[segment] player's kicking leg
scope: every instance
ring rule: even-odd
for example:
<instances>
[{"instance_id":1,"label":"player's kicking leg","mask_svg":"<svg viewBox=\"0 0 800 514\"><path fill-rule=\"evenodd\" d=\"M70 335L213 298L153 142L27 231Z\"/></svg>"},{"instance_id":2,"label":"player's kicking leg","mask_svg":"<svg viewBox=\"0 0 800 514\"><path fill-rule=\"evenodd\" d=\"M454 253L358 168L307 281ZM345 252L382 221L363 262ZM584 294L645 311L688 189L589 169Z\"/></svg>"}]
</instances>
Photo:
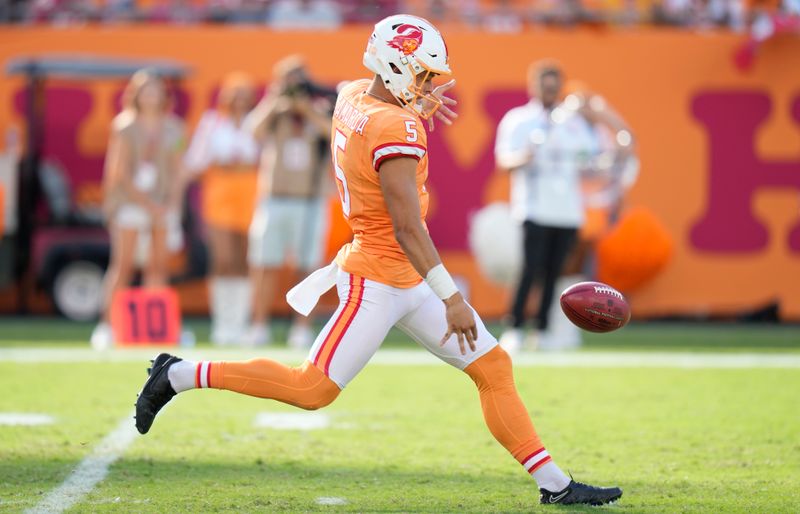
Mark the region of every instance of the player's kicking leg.
<instances>
[{"instance_id":1,"label":"player's kicking leg","mask_svg":"<svg viewBox=\"0 0 800 514\"><path fill-rule=\"evenodd\" d=\"M269 359L255 359L248 361L190 362L165 353L156 357L136 404L136 428L143 434L148 432L158 411L177 394L195 388L208 388L223 389L262 398L275 400L309 410L317 409L328 405L337 397L341 390L367 363L401 315L403 307L392 288L340 272L336 283L341 302L335 313L320 333L304 364L299 367L290 367Z\"/></svg>"},{"instance_id":2,"label":"player's kicking leg","mask_svg":"<svg viewBox=\"0 0 800 514\"><path fill-rule=\"evenodd\" d=\"M269 359L253 359L248 361L190 362L163 352L152 361L152 367L148 370L149 376L136 401L136 427L142 435L148 432L156 415L176 394L195 388L207 388L224 389L261 398L272 399L308 410L314 410L329 405L338 395L341 389L312 363L307 360L301 367L290 367Z\"/></svg>"},{"instance_id":3,"label":"player's kicking leg","mask_svg":"<svg viewBox=\"0 0 800 514\"><path fill-rule=\"evenodd\" d=\"M468 349L466 355L461 354L455 336L443 346L439 345L441 338L446 331L445 308L441 300L431 292L418 308L403 318L397 326L403 330L442 360L466 372L472 379L478 388L485 421L492 434L512 455L536 481L540 490L540 502L544 504L580 504L601 505L615 501L623 495L618 487L604 488L590 486L573 480L558 467L545 448L535 430L529 415L516 390L509 356L498 344L475 313L478 332L475 353ZM423 282L418 288L428 288Z\"/></svg>"}]
</instances>

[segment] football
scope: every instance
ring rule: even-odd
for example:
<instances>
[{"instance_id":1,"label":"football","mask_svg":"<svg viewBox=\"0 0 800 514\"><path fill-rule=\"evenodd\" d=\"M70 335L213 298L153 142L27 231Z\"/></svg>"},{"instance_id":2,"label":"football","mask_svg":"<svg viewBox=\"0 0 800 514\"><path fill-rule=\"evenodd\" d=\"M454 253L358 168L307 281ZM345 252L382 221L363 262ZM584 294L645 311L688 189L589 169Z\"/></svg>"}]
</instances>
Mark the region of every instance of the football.
<instances>
[{"instance_id":1,"label":"football","mask_svg":"<svg viewBox=\"0 0 800 514\"><path fill-rule=\"evenodd\" d=\"M560 301L561 308L570 321L582 329L593 332L609 332L620 328L626 325L630 319L631 313L630 307L624 296L611 286L598 282L581 282L568 288L561 294Z\"/></svg>"}]
</instances>

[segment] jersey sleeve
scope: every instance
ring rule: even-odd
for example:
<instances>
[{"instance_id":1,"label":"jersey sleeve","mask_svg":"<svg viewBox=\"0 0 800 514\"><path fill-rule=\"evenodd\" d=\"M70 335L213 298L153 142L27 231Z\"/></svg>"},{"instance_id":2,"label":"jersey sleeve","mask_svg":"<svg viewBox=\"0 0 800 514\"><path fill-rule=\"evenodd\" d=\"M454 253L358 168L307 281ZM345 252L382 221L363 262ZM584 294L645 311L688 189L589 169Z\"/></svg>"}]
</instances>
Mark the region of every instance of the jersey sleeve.
<instances>
[{"instance_id":1,"label":"jersey sleeve","mask_svg":"<svg viewBox=\"0 0 800 514\"><path fill-rule=\"evenodd\" d=\"M379 131L377 136L371 143L371 157L373 169L379 171L381 164L390 159L400 157L410 157L419 161L427 154L427 145L425 129L420 125L419 121L411 117L392 117Z\"/></svg>"},{"instance_id":2,"label":"jersey sleeve","mask_svg":"<svg viewBox=\"0 0 800 514\"><path fill-rule=\"evenodd\" d=\"M530 156L530 151L529 134L518 112L512 110L507 113L501 121L498 127L495 145L495 159L498 166L504 168L510 169L518 167L527 162Z\"/></svg>"}]
</instances>

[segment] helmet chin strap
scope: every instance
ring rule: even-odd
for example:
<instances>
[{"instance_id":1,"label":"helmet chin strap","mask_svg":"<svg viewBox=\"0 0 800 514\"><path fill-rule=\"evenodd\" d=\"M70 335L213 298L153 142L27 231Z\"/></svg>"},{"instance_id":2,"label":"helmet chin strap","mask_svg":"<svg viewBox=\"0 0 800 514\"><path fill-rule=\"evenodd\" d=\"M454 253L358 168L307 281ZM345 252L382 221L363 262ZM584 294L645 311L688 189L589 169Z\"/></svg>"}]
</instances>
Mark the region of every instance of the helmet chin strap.
<instances>
[{"instance_id":1,"label":"helmet chin strap","mask_svg":"<svg viewBox=\"0 0 800 514\"><path fill-rule=\"evenodd\" d=\"M404 104L401 100L393 95L384 85L380 76L376 75L373 80L372 84L370 86L365 92L366 94L384 102L394 104L402 107ZM379 91L374 91L376 89Z\"/></svg>"},{"instance_id":2,"label":"helmet chin strap","mask_svg":"<svg viewBox=\"0 0 800 514\"><path fill-rule=\"evenodd\" d=\"M371 91L368 90L364 92L366 93L366 94L384 102L391 103L395 103L389 99L380 95L371 92Z\"/></svg>"}]
</instances>

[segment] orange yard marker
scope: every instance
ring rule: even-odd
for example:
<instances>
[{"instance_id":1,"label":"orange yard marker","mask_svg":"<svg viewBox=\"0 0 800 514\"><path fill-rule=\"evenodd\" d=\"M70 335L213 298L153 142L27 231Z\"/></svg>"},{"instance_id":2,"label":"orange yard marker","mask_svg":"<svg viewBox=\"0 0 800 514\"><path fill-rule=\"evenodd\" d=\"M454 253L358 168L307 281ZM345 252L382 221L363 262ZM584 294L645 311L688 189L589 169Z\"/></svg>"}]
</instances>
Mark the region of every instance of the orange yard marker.
<instances>
[{"instance_id":1,"label":"orange yard marker","mask_svg":"<svg viewBox=\"0 0 800 514\"><path fill-rule=\"evenodd\" d=\"M145 288L129 288L116 293L112 303L110 321L115 340L118 346L136 346L152 344L167 345L178 345L181 331L181 320L178 296L174 289L168 288L151 289Z\"/></svg>"}]
</instances>

